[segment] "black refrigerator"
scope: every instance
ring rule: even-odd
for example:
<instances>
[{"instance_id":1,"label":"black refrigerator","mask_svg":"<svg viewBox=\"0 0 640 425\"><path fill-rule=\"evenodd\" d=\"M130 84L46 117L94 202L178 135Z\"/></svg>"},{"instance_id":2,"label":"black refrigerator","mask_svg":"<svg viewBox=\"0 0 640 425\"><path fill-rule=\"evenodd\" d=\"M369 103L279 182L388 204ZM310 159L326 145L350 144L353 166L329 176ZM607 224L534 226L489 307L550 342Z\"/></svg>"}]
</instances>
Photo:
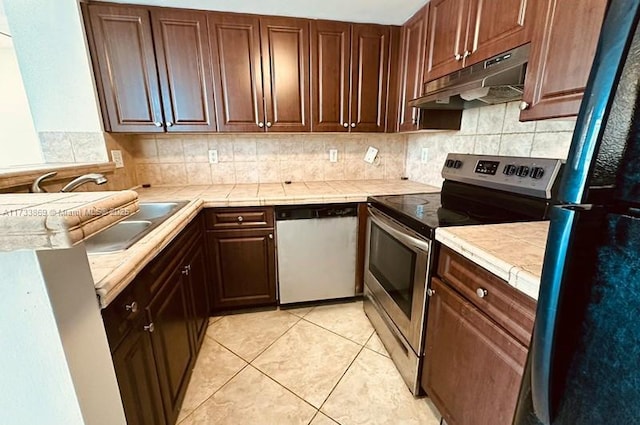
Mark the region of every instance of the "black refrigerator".
<instances>
[{"instance_id":1,"label":"black refrigerator","mask_svg":"<svg viewBox=\"0 0 640 425\"><path fill-rule=\"evenodd\" d=\"M610 0L594 63L581 107L559 190L559 205L553 208L542 274L535 326L513 425L561 425L640 424L640 98L640 33L637 29L640 0Z\"/></svg>"}]
</instances>

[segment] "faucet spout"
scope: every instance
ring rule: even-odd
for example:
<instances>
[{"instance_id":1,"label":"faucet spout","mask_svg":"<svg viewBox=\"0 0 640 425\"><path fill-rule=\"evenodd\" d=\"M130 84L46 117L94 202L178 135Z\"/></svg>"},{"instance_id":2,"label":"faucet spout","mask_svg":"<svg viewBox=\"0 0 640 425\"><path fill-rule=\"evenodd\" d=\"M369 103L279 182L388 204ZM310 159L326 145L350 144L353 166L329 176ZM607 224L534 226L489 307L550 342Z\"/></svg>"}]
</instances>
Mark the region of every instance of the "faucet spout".
<instances>
[{"instance_id":1,"label":"faucet spout","mask_svg":"<svg viewBox=\"0 0 640 425\"><path fill-rule=\"evenodd\" d=\"M70 192L76 189L80 186L90 182L96 183L94 184L98 185L102 185L108 181L106 177L102 174L96 173L91 173L76 178L63 187L60 192Z\"/></svg>"}]
</instances>

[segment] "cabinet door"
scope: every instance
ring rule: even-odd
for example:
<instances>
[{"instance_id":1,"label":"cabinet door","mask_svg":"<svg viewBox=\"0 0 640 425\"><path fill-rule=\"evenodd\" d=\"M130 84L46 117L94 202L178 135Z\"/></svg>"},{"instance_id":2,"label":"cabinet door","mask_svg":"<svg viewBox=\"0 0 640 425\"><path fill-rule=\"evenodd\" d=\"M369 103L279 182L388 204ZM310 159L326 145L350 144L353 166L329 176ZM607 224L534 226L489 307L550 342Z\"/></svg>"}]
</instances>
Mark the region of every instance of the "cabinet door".
<instances>
[{"instance_id":1,"label":"cabinet door","mask_svg":"<svg viewBox=\"0 0 640 425\"><path fill-rule=\"evenodd\" d=\"M577 115L595 54L597 44L607 5L607 0L586 0L579 3L554 0L545 0L541 17L538 21L533 37L531 58L527 70L523 100L526 109L519 115L522 121L571 116Z\"/></svg>"},{"instance_id":2,"label":"cabinet door","mask_svg":"<svg viewBox=\"0 0 640 425\"><path fill-rule=\"evenodd\" d=\"M215 289L214 297L214 308L232 308L274 304L276 301L275 272L275 247L272 229L266 230L240 230L224 232L207 232L207 242L214 272L212 278Z\"/></svg>"},{"instance_id":3,"label":"cabinet door","mask_svg":"<svg viewBox=\"0 0 640 425\"><path fill-rule=\"evenodd\" d=\"M420 96L422 91L423 75L429 7L427 6L419 11L403 26L402 31L401 58L402 58L401 69L400 112L400 118L399 127L400 131L411 131L417 129L418 117L418 110L407 105L407 102Z\"/></svg>"},{"instance_id":4,"label":"cabinet door","mask_svg":"<svg viewBox=\"0 0 640 425\"><path fill-rule=\"evenodd\" d=\"M364 132L385 132L386 120L390 34L390 28L386 26L359 24L354 24L352 28L351 91L351 131Z\"/></svg>"},{"instance_id":5,"label":"cabinet door","mask_svg":"<svg viewBox=\"0 0 640 425\"><path fill-rule=\"evenodd\" d=\"M312 111L313 116L312 130L318 132L349 132L349 98L351 45L350 41L351 33L351 25L347 23L326 21L313 21L311 25L311 51Z\"/></svg>"},{"instance_id":6,"label":"cabinet door","mask_svg":"<svg viewBox=\"0 0 640 425\"><path fill-rule=\"evenodd\" d=\"M259 21L257 17L250 16L212 13L208 15L208 19L214 74L216 85L216 105L219 131L226 132L250 132L263 131L264 125L264 114Z\"/></svg>"},{"instance_id":7,"label":"cabinet door","mask_svg":"<svg viewBox=\"0 0 640 425\"><path fill-rule=\"evenodd\" d=\"M436 292L430 299L424 363L421 384L449 425L511 425L514 414L527 352L525 348L476 308L447 286L437 279L432 279L432 289Z\"/></svg>"},{"instance_id":8,"label":"cabinet door","mask_svg":"<svg viewBox=\"0 0 640 425\"><path fill-rule=\"evenodd\" d=\"M160 79L167 131L172 132L205 131L216 131L213 83L206 15L202 12L188 12L169 9L153 9L152 16L157 62Z\"/></svg>"},{"instance_id":9,"label":"cabinet door","mask_svg":"<svg viewBox=\"0 0 640 425\"><path fill-rule=\"evenodd\" d=\"M187 280L183 278L182 269L178 268L163 282L161 287L147 309L148 318L154 326L154 331L150 334L157 365L157 370L166 416L169 423L175 423L195 359L195 351L192 342L192 327L190 321L190 296Z\"/></svg>"},{"instance_id":10,"label":"cabinet door","mask_svg":"<svg viewBox=\"0 0 640 425\"><path fill-rule=\"evenodd\" d=\"M164 132L163 119L149 12L146 8L92 5L88 7L93 37L93 48L92 57L97 65L96 76L99 91L101 95L105 118L105 128L114 132Z\"/></svg>"},{"instance_id":11,"label":"cabinet door","mask_svg":"<svg viewBox=\"0 0 640 425\"><path fill-rule=\"evenodd\" d=\"M149 334L143 330L144 321L138 321L119 347L113 352L113 362L128 425L160 425L166 423L159 387L154 357Z\"/></svg>"},{"instance_id":12,"label":"cabinet door","mask_svg":"<svg viewBox=\"0 0 640 425\"><path fill-rule=\"evenodd\" d=\"M274 18L260 18L261 33L263 81L266 111L266 123L267 131L292 132L310 131L311 127L310 119L309 48L309 21L302 19Z\"/></svg>"},{"instance_id":13,"label":"cabinet door","mask_svg":"<svg viewBox=\"0 0 640 425\"><path fill-rule=\"evenodd\" d=\"M522 0L472 0L469 28L469 35L466 43L468 55L464 62L464 66L468 66L527 43L531 40L537 2Z\"/></svg>"},{"instance_id":14,"label":"cabinet door","mask_svg":"<svg viewBox=\"0 0 640 425\"><path fill-rule=\"evenodd\" d=\"M195 246L187 255L185 259L185 267L187 271L188 279L192 298L194 331L193 335L195 347L199 347L202 340L206 332L209 318L209 297L207 284L204 248L202 242L202 238L198 238Z\"/></svg>"},{"instance_id":15,"label":"cabinet door","mask_svg":"<svg viewBox=\"0 0 640 425\"><path fill-rule=\"evenodd\" d=\"M428 40L424 81L429 81L448 74L461 68L467 34L470 0L433 0L430 4L428 35Z\"/></svg>"}]
</instances>

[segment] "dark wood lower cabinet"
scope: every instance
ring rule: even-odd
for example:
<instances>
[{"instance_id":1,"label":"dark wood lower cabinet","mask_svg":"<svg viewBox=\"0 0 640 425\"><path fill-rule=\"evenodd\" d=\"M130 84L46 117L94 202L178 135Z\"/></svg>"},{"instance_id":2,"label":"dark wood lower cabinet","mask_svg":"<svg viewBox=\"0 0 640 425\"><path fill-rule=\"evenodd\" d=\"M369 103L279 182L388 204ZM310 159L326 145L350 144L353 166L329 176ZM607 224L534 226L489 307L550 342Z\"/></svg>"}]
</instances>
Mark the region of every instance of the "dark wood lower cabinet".
<instances>
[{"instance_id":1,"label":"dark wood lower cabinet","mask_svg":"<svg viewBox=\"0 0 640 425\"><path fill-rule=\"evenodd\" d=\"M187 256L189 262L185 265L188 269L189 285L193 299L193 330L194 346L199 348L205 335L209 320L210 313L209 292L206 270L205 253L202 237L199 242L196 246Z\"/></svg>"},{"instance_id":2,"label":"dark wood lower cabinet","mask_svg":"<svg viewBox=\"0 0 640 425\"><path fill-rule=\"evenodd\" d=\"M145 321L142 317L134 326L134 329L113 353L113 361L128 425L164 425L166 422L156 369L156 365L150 337L148 332L144 330Z\"/></svg>"}]
</instances>

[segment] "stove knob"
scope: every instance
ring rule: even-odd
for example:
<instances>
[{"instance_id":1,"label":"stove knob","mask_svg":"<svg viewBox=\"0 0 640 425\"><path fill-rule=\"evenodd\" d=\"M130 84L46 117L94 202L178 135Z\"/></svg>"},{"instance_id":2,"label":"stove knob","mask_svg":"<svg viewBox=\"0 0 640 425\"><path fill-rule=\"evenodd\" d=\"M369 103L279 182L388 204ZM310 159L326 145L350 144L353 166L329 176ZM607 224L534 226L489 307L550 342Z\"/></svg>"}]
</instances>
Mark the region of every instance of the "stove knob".
<instances>
[{"instance_id":1,"label":"stove knob","mask_svg":"<svg viewBox=\"0 0 640 425\"><path fill-rule=\"evenodd\" d=\"M454 164L454 160L448 159L447 161L446 159L445 166L447 168L452 168Z\"/></svg>"},{"instance_id":2,"label":"stove knob","mask_svg":"<svg viewBox=\"0 0 640 425\"><path fill-rule=\"evenodd\" d=\"M545 171L544 168L540 167L534 167L531 171L531 177L534 179L541 179L544 175Z\"/></svg>"},{"instance_id":3,"label":"stove knob","mask_svg":"<svg viewBox=\"0 0 640 425\"><path fill-rule=\"evenodd\" d=\"M457 169L461 168L463 164L462 161L459 160L455 160L454 165L453 163L453 168Z\"/></svg>"},{"instance_id":4,"label":"stove knob","mask_svg":"<svg viewBox=\"0 0 640 425\"><path fill-rule=\"evenodd\" d=\"M510 176L514 174L516 171L516 166L512 164L511 164L504 166L503 174Z\"/></svg>"},{"instance_id":5,"label":"stove knob","mask_svg":"<svg viewBox=\"0 0 640 425\"><path fill-rule=\"evenodd\" d=\"M516 174L517 176L522 177L527 177L529 174L530 168L527 166L519 166L517 169Z\"/></svg>"}]
</instances>

